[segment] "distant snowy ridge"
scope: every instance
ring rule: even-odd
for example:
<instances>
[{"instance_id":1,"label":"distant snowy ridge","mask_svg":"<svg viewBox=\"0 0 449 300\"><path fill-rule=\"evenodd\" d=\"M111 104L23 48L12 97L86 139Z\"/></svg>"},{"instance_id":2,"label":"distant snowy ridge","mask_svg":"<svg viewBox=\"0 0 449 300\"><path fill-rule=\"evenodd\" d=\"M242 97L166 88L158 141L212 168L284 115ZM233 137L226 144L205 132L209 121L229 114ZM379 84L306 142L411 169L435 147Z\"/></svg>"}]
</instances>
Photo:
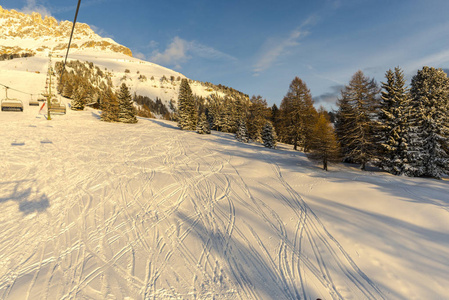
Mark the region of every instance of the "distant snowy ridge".
<instances>
[{"instance_id":1,"label":"distant snowy ridge","mask_svg":"<svg viewBox=\"0 0 449 300\"><path fill-rule=\"evenodd\" d=\"M44 18L38 13L26 14L12 10L3 9L0 5L0 54L7 53L14 54L18 52L35 52L56 51L66 49L73 24L71 21L64 21L58 22L55 18L46 16ZM74 39L72 45L73 48L79 48L83 49L92 48L104 51L109 51L118 53L122 53L128 56L132 56L131 50L126 47L119 44L109 38L103 38L96 34L87 24L77 23L75 29Z\"/></svg>"}]
</instances>

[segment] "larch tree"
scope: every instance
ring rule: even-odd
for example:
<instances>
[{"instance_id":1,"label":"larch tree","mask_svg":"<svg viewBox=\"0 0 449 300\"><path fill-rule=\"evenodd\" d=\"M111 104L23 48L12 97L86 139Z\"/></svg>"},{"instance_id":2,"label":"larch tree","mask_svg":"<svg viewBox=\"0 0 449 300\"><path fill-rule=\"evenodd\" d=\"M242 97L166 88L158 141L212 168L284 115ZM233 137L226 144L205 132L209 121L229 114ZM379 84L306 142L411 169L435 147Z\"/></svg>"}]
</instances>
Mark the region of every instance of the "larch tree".
<instances>
[{"instance_id":1,"label":"larch tree","mask_svg":"<svg viewBox=\"0 0 449 300\"><path fill-rule=\"evenodd\" d=\"M133 104L132 96L131 95L129 89L125 83L122 83L121 87L120 85L120 90L118 91L117 96L119 104L119 121L125 123L137 123L138 121L136 117L136 110Z\"/></svg>"},{"instance_id":2,"label":"larch tree","mask_svg":"<svg viewBox=\"0 0 449 300\"><path fill-rule=\"evenodd\" d=\"M345 161L360 164L362 170L366 170L366 164L375 158L376 153L375 138L375 119L377 115L379 89L374 79L367 78L360 69L353 76L349 84L341 92L341 97L337 102L338 107L337 116L336 129L338 140L342 146L342 153Z\"/></svg>"},{"instance_id":3,"label":"larch tree","mask_svg":"<svg viewBox=\"0 0 449 300\"><path fill-rule=\"evenodd\" d=\"M294 149L297 150L298 145L303 147L304 151L308 151L310 138L311 138L313 128L317 113L313 105L314 103L310 91L305 83L299 78L295 76L289 87L287 94L282 101L280 108L283 121L281 127L282 140L294 145Z\"/></svg>"},{"instance_id":4,"label":"larch tree","mask_svg":"<svg viewBox=\"0 0 449 300\"><path fill-rule=\"evenodd\" d=\"M337 141L334 129L332 125L324 112L320 112L319 114L313 130L313 137L311 140L311 151L307 154L308 158L312 160L321 161L323 165L323 170L328 171L328 164L331 162L340 162L340 148Z\"/></svg>"},{"instance_id":5,"label":"larch tree","mask_svg":"<svg viewBox=\"0 0 449 300\"><path fill-rule=\"evenodd\" d=\"M409 117L409 145L408 152L409 164L405 173L410 176L427 176L437 178L449 173L449 80L446 73L441 69L437 69L425 66L412 79L410 93L411 95Z\"/></svg>"}]
</instances>

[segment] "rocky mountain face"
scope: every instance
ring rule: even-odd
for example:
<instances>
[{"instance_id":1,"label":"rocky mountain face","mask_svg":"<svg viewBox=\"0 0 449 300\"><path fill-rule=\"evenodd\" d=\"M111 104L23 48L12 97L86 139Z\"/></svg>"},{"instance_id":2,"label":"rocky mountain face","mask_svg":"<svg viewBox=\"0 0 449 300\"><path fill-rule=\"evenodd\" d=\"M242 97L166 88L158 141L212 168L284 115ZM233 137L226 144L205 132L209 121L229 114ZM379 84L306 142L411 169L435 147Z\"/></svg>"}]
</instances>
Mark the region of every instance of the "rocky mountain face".
<instances>
[{"instance_id":1,"label":"rocky mountain face","mask_svg":"<svg viewBox=\"0 0 449 300\"><path fill-rule=\"evenodd\" d=\"M33 53L45 51L56 51L66 49L71 31L73 23L69 21L64 21L58 22L55 18L46 16L44 18L38 13L34 12L29 15L13 10L9 10L3 9L0 5L0 54L10 54ZM81 23L77 23L75 29L74 35L71 47L75 49L95 49L120 53L132 56L131 50L124 46L120 45L111 39L101 37L92 30L89 25ZM28 43L24 42L28 40Z\"/></svg>"}]
</instances>

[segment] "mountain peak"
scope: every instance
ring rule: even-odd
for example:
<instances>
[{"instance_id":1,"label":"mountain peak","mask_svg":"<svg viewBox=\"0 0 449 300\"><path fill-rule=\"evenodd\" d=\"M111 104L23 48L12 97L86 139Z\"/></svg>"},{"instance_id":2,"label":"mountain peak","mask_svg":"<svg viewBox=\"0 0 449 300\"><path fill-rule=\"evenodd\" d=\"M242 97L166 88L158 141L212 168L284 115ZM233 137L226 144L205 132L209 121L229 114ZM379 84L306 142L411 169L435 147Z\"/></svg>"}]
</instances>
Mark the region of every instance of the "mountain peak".
<instances>
[{"instance_id":1,"label":"mountain peak","mask_svg":"<svg viewBox=\"0 0 449 300\"><path fill-rule=\"evenodd\" d=\"M60 51L67 47L69 37L72 29L73 23L69 21L64 21L58 22L54 17L46 16L43 18L41 14L34 12L27 14L13 10L3 9L0 5L0 54L16 54L14 52L23 52L56 51ZM109 38L103 38L94 32L89 25L82 23L76 23L72 46L80 51L84 49L96 49L100 51L106 51L122 53L132 57L132 53L130 49L117 43Z\"/></svg>"}]
</instances>

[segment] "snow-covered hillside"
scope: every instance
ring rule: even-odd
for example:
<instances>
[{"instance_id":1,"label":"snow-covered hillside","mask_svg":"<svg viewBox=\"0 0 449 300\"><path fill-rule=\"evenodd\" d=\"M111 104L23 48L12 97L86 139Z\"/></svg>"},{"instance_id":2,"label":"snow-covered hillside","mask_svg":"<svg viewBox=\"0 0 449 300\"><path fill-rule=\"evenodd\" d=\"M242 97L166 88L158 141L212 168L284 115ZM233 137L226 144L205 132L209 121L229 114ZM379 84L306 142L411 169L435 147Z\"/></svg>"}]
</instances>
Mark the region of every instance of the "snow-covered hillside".
<instances>
[{"instance_id":1,"label":"snow-covered hillside","mask_svg":"<svg viewBox=\"0 0 449 300\"><path fill-rule=\"evenodd\" d=\"M283 144L280 150L267 149L259 145L238 143L232 135L214 132L211 136L182 131L168 121L141 119L136 125L107 123L99 121L99 111L92 110L56 115L49 121L25 103L25 112L0 112L0 154L2 158L0 172L0 299L339 299L447 299L449 280L449 181L398 177L378 172L362 172L350 166L338 165L326 173L308 161L302 153L290 150Z\"/></svg>"},{"instance_id":2,"label":"snow-covered hillside","mask_svg":"<svg viewBox=\"0 0 449 300\"><path fill-rule=\"evenodd\" d=\"M107 71L111 73L114 86L118 87L123 81L129 86L131 93L149 97L154 100L157 98L161 99L167 106L170 100L176 101L178 97L180 81L177 79L186 78L182 74L161 66L122 54L116 53L102 52L90 49L91 50L75 50L70 53L69 60L77 60L91 62L102 70ZM0 61L0 84L6 85L21 92L10 90L7 96L29 101L30 96L26 94L41 94L45 88L46 77L49 61L47 56L39 54L33 57L21 58L17 58L10 60ZM222 96L224 93L214 91L198 82L192 80L191 87L194 94L205 97L212 93L216 93ZM62 54L52 56L52 64L63 60ZM4 89L0 87L0 100L5 97ZM138 79L142 76L145 76L145 80Z\"/></svg>"},{"instance_id":3,"label":"snow-covered hillside","mask_svg":"<svg viewBox=\"0 0 449 300\"><path fill-rule=\"evenodd\" d=\"M48 55L51 51L53 58L53 65L65 57L71 29L72 23L68 21L57 22L54 18L48 17L42 18L41 14L35 13L28 15L12 10L5 10L0 5L0 55L31 53L34 57L16 58L10 60L0 61L0 83L30 94L38 94L42 92L45 86L46 72L48 68ZM133 93L153 99L160 98L167 106L170 100L177 100L181 78L186 78L183 74L161 66L132 57L131 51L125 47L108 38L103 38L98 35L86 24L77 23L68 60L79 60L83 62L90 62L101 69L111 72L113 83L117 88L123 81L128 85ZM213 89L197 81L192 81L191 86L193 93L199 96L205 97L213 93L223 96L222 92ZM27 100L30 96L11 91L13 97ZM3 93L0 90L0 99Z\"/></svg>"}]
</instances>

